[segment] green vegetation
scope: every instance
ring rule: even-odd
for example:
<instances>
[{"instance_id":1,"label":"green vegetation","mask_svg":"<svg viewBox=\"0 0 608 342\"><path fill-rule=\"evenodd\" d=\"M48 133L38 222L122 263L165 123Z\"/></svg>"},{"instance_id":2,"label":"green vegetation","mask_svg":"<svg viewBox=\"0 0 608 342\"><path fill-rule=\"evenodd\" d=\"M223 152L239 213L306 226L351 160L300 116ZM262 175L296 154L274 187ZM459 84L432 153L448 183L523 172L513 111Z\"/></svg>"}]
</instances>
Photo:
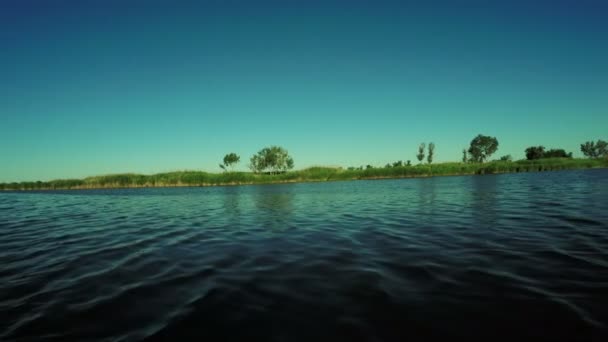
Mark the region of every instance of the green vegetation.
<instances>
[{"instance_id":1,"label":"green vegetation","mask_svg":"<svg viewBox=\"0 0 608 342\"><path fill-rule=\"evenodd\" d=\"M424 149L425 151L425 143L421 143L418 148L418 154L416 156L419 162L421 163L423 160L425 156Z\"/></svg>"},{"instance_id":2,"label":"green vegetation","mask_svg":"<svg viewBox=\"0 0 608 342\"><path fill-rule=\"evenodd\" d=\"M210 173L197 171L182 171L156 174L152 175L128 174L120 174L90 177L83 179L57 180L42 182L0 183L0 190L78 189L137 187L207 186L220 185L255 184L319 181L420 177L431 177L431 166L426 163L414 166L401 165L384 168L340 168L314 167L301 170L273 174L263 173L241 172ZM432 164L432 176L487 174L514 172L527 172L608 167L608 159L584 159L554 158L550 159L510 161L493 161L485 163L468 163L455 162Z\"/></svg>"},{"instance_id":3,"label":"green vegetation","mask_svg":"<svg viewBox=\"0 0 608 342\"><path fill-rule=\"evenodd\" d=\"M601 140L596 140L598 142L588 141L581 145L581 152L586 156L590 158L608 158L608 142Z\"/></svg>"},{"instance_id":4,"label":"green vegetation","mask_svg":"<svg viewBox=\"0 0 608 342\"><path fill-rule=\"evenodd\" d=\"M572 152L566 153L564 149L550 149L544 153L543 158L572 158Z\"/></svg>"},{"instance_id":5,"label":"green vegetation","mask_svg":"<svg viewBox=\"0 0 608 342\"><path fill-rule=\"evenodd\" d=\"M255 173L259 173L264 172L277 174L280 173L284 173L294 167L294 163L293 158L290 157L287 150L277 146L270 146L262 149L250 159L250 169Z\"/></svg>"},{"instance_id":6,"label":"green vegetation","mask_svg":"<svg viewBox=\"0 0 608 342\"><path fill-rule=\"evenodd\" d=\"M233 169L234 165L240 161L240 156L234 153L230 153L226 155L225 156L223 160L223 164L218 165L225 171L226 171L229 166L233 172Z\"/></svg>"},{"instance_id":7,"label":"green vegetation","mask_svg":"<svg viewBox=\"0 0 608 342\"><path fill-rule=\"evenodd\" d=\"M544 146L533 146L526 148L525 152L527 160L532 160L541 159L543 156L545 152L544 150Z\"/></svg>"},{"instance_id":8,"label":"green vegetation","mask_svg":"<svg viewBox=\"0 0 608 342\"><path fill-rule=\"evenodd\" d=\"M432 141L428 146L428 154L427 158L428 164L431 164L433 160L434 153L435 147L435 145Z\"/></svg>"},{"instance_id":9,"label":"green vegetation","mask_svg":"<svg viewBox=\"0 0 608 342\"><path fill-rule=\"evenodd\" d=\"M552 149L545 151L545 146L531 146L526 149L525 152L527 160L536 160L546 158L572 158L572 153L566 153L564 149Z\"/></svg>"},{"instance_id":10,"label":"green vegetation","mask_svg":"<svg viewBox=\"0 0 608 342\"><path fill-rule=\"evenodd\" d=\"M487 136L480 134L472 140L469 147L468 152L470 156L470 161L482 163L497 150L498 146L498 140L494 137Z\"/></svg>"},{"instance_id":11,"label":"green vegetation","mask_svg":"<svg viewBox=\"0 0 608 342\"><path fill-rule=\"evenodd\" d=\"M347 168L313 167L301 170L289 171L294 165L293 159L283 147L273 146L264 148L251 158L251 168L253 172L234 172L212 173L197 171L179 171L151 175L131 174L119 174L89 177L82 179L67 179L42 182L0 183L0 190L34 190L148 187L202 186L326 181L395 178L485 174L520 172L527 172L608 167L608 156L601 140L596 143L589 142L581 145L581 150L591 151L586 159L573 158L562 149L553 149L545 152L542 146L530 147L526 150L527 160L512 161L510 154L499 159L484 163L482 162L497 150L498 144L496 138L479 135L471 141L471 148L463 150L463 162L450 162L431 165L434 153L434 143L429 144L428 164L423 164L425 144L420 144L417 157L421 163L412 167L410 160L387 163L385 167L375 167L371 165ZM239 162L240 157L231 152L224 157L223 170Z\"/></svg>"}]
</instances>

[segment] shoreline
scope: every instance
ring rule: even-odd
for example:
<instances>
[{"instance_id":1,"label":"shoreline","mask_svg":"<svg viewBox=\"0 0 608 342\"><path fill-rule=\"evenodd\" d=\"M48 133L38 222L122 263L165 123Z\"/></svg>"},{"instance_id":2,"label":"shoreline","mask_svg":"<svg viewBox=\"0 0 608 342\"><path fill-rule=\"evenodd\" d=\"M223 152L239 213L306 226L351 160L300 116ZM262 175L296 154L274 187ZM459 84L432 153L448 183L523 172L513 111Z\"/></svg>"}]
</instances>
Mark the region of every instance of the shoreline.
<instances>
[{"instance_id":1,"label":"shoreline","mask_svg":"<svg viewBox=\"0 0 608 342\"><path fill-rule=\"evenodd\" d=\"M333 168L317 167L273 175L239 172L215 174L198 171L180 171L151 175L123 174L89 177L82 179L72 179L41 182L0 183L0 191L26 191L83 190L160 188L197 187L264 185L366 180L377 180L463 176L470 176L513 173L519 173L608 168L608 160L571 159L566 163L557 163L565 161L558 160L506 162L489 162L485 164L443 163L444 164L408 166L389 168L375 168L359 170L345 170L341 168Z\"/></svg>"}]
</instances>

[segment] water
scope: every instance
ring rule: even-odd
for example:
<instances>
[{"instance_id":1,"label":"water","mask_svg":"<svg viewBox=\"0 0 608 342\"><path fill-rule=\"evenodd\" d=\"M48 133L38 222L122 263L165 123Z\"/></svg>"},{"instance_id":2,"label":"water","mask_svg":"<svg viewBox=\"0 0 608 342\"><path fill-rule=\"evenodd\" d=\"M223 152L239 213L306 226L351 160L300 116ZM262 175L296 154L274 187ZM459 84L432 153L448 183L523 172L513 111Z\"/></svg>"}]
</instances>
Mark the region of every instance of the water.
<instances>
[{"instance_id":1,"label":"water","mask_svg":"<svg viewBox=\"0 0 608 342\"><path fill-rule=\"evenodd\" d=\"M230 187L71 191L27 193L0 193L0 340L155 340L372 341L400 341L447 337L495 340L517 338L540 340L605 341L608 334L608 169L543 173Z\"/></svg>"}]
</instances>

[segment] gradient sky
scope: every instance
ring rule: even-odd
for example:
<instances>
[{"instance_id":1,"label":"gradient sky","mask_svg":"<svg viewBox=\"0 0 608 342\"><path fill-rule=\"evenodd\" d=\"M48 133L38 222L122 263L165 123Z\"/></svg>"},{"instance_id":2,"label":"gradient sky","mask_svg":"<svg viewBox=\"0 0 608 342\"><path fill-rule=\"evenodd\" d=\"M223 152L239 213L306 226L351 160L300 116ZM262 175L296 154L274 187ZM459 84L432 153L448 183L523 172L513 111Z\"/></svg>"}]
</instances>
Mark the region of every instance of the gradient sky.
<instances>
[{"instance_id":1,"label":"gradient sky","mask_svg":"<svg viewBox=\"0 0 608 342\"><path fill-rule=\"evenodd\" d=\"M123 172L151 173L186 169L220 171L217 165L227 152L236 152L242 159L238 169L245 170L250 156L265 146L276 144L288 149L298 169L313 165L356 166L370 164L380 166L396 160L414 160L419 142L435 142L437 161L460 161L462 149L479 133L498 137L500 146L494 158L508 153L518 160L529 145L564 148L580 157L579 144L587 140L608 139L608 1L595 1L345 1L53 1L1 0L0 11L0 182L55 179Z\"/></svg>"}]
</instances>

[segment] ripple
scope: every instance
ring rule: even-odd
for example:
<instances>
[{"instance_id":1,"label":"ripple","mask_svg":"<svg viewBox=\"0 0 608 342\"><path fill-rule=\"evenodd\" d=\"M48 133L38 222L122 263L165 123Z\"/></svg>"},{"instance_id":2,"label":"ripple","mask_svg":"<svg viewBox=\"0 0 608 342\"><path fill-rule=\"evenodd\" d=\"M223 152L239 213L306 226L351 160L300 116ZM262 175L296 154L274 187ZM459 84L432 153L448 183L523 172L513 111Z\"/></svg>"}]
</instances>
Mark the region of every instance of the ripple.
<instances>
[{"instance_id":1,"label":"ripple","mask_svg":"<svg viewBox=\"0 0 608 342\"><path fill-rule=\"evenodd\" d=\"M608 203L608 173L604 170L471 177L298 184L265 187L152 189L25 193L0 193L0 340L35 340L39 338L66 340L222 340L309 341L313 340L390 341L469 338L487 340L574 340L603 341L608 334L608 218L602 203Z\"/></svg>"}]
</instances>

